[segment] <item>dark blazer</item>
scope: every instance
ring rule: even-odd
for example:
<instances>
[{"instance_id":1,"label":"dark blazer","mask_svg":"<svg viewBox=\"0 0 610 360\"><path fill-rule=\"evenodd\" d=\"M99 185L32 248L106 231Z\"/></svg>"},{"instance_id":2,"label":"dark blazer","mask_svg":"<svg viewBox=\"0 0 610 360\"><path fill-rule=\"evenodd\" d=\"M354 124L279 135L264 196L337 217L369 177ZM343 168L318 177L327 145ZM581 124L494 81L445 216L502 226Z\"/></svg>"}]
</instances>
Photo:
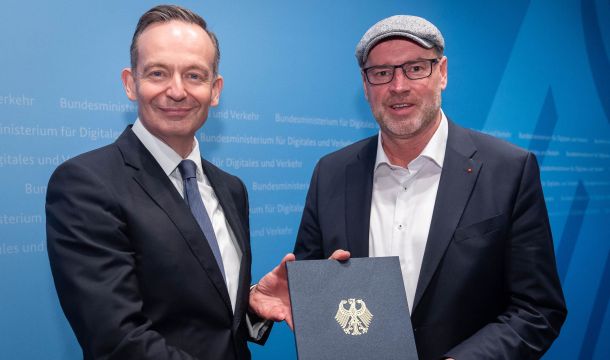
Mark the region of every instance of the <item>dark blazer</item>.
<instances>
[{"instance_id":1,"label":"dark blazer","mask_svg":"<svg viewBox=\"0 0 610 360\"><path fill-rule=\"evenodd\" d=\"M422 360L452 357L459 359L535 359L542 355L557 336L566 316L565 302L557 274L550 227L539 177L539 169L534 155L498 139L460 127L449 120L447 147L429 234L411 315L419 356ZM377 148L377 135L321 158L314 171L294 251L298 259L325 259L336 249L348 249L354 257L367 257L368 253L373 174Z\"/></svg>"},{"instance_id":2,"label":"dark blazer","mask_svg":"<svg viewBox=\"0 0 610 360\"><path fill-rule=\"evenodd\" d=\"M238 178L226 173L204 160L203 168L213 187L242 252L235 316L232 311L227 289L212 252L189 208L160 166L131 130L127 129L115 143L76 157L59 166L50 179L46 204L48 252L53 276L61 304L83 350L84 359L223 359L250 359L246 341L248 334L245 318L248 302L251 260L249 236L248 203L246 189Z\"/></svg>"}]
</instances>

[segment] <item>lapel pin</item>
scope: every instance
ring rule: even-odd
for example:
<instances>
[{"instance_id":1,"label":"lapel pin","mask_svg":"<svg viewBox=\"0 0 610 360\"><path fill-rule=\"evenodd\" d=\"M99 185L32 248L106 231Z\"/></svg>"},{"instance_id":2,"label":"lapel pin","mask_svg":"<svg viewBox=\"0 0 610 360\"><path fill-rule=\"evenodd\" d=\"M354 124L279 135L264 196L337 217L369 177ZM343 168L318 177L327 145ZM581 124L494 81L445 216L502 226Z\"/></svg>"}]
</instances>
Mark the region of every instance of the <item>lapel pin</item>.
<instances>
[{"instance_id":1,"label":"lapel pin","mask_svg":"<svg viewBox=\"0 0 610 360\"><path fill-rule=\"evenodd\" d=\"M468 173L472 173L472 168L467 168L466 171Z\"/></svg>"}]
</instances>

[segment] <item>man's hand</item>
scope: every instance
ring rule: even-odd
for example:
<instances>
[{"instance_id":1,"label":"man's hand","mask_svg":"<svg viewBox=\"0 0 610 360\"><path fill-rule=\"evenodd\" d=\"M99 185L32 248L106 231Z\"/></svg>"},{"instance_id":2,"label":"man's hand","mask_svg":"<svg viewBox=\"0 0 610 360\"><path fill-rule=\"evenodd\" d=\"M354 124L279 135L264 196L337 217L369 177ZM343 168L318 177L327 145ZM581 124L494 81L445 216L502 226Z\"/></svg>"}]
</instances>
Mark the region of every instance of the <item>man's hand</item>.
<instances>
[{"instance_id":1,"label":"man's hand","mask_svg":"<svg viewBox=\"0 0 610 360\"><path fill-rule=\"evenodd\" d=\"M262 318L278 322L285 320L291 329L293 328L287 278L286 262L295 260L294 254L290 253L283 258L280 264L267 274L254 286L250 292L249 301L250 310Z\"/></svg>"},{"instance_id":2,"label":"man's hand","mask_svg":"<svg viewBox=\"0 0 610 360\"><path fill-rule=\"evenodd\" d=\"M283 258L280 264L267 274L250 290L249 305L250 310L263 319L275 321L286 321L292 330L293 326L287 278L286 262L295 260L294 254L290 253ZM350 252L339 249L332 254L329 259L344 261L350 259Z\"/></svg>"},{"instance_id":3,"label":"man's hand","mask_svg":"<svg viewBox=\"0 0 610 360\"><path fill-rule=\"evenodd\" d=\"M351 255L349 251L338 249L337 251L336 249L333 253L329 258L330 259L332 259L340 261L345 261L349 259Z\"/></svg>"}]
</instances>

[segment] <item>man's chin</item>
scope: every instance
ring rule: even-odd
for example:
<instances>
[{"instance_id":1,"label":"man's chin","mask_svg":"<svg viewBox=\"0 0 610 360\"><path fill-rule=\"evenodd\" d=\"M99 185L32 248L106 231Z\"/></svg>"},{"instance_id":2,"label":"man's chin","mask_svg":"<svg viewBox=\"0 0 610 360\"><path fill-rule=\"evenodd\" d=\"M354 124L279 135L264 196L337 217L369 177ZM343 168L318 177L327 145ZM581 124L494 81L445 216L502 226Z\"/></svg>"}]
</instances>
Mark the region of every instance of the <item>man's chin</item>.
<instances>
[{"instance_id":1,"label":"man's chin","mask_svg":"<svg viewBox=\"0 0 610 360\"><path fill-rule=\"evenodd\" d=\"M398 138L409 138L415 136L421 129L421 124L414 124L413 119L412 121L409 116L407 119L393 120L386 121L384 126L381 127L384 132L393 137Z\"/></svg>"}]
</instances>

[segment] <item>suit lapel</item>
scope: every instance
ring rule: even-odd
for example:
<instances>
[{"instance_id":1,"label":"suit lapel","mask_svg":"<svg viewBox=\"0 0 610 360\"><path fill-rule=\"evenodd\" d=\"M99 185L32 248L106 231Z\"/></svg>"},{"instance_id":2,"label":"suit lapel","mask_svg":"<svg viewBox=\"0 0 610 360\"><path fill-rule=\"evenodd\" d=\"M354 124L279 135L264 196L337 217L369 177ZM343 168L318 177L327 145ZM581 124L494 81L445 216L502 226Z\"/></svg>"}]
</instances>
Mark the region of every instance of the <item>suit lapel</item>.
<instances>
[{"instance_id":1,"label":"suit lapel","mask_svg":"<svg viewBox=\"0 0 610 360\"><path fill-rule=\"evenodd\" d=\"M245 230L239 218L237 209L222 174L208 162L202 158L202 165L205 173L212 186L222 208L225 216L235 235L239 247L242 253L245 253L246 248L245 235Z\"/></svg>"},{"instance_id":2,"label":"suit lapel","mask_svg":"<svg viewBox=\"0 0 610 360\"><path fill-rule=\"evenodd\" d=\"M236 296L235 314L233 328L237 328L243 317L238 315L244 313L246 309L247 303L241 300L248 297L243 293L249 290L248 272L250 268L250 256L246 233L247 229L239 218L239 214L235 203L223 178L225 175L221 174L217 169L204 159L202 157L202 165L205 173L212 186L222 208L225 217L235 236L238 245L242 253L239 273L238 288Z\"/></svg>"},{"instance_id":3,"label":"suit lapel","mask_svg":"<svg viewBox=\"0 0 610 360\"><path fill-rule=\"evenodd\" d=\"M201 230L188 207L158 163L130 129L127 129L116 142L122 154L126 165L134 169L133 178L151 198L165 213L172 221L209 277L230 311L232 312L230 300L226 286L212 252Z\"/></svg>"},{"instance_id":4,"label":"suit lapel","mask_svg":"<svg viewBox=\"0 0 610 360\"><path fill-rule=\"evenodd\" d=\"M431 280L446 250L469 199L477 179L482 163L472 158L476 150L466 130L449 121L449 127L446 151L429 233L414 300L413 311L415 310Z\"/></svg>"},{"instance_id":5,"label":"suit lapel","mask_svg":"<svg viewBox=\"0 0 610 360\"><path fill-rule=\"evenodd\" d=\"M369 229L374 167L377 149L377 136L373 136L367 140L367 142L357 155L353 161L347 165L346 170L345 189L346 187L345 202L346 226L348 249L351 253L351 257L367 257L369 252Z\"/></svg>"}]
</instances>

